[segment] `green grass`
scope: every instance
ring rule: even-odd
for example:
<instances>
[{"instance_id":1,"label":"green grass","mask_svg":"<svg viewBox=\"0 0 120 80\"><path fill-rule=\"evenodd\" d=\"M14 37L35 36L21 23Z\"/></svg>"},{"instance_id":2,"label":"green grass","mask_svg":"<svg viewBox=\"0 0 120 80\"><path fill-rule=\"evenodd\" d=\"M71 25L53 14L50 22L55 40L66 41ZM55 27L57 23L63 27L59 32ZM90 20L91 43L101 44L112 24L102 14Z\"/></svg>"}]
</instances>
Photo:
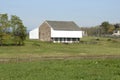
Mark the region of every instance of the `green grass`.
<instances>
[{"instance_id":1,"label":"green grass","mask_svg":"<svg viewBox=\"0 0 120 80\"><path fill-rule=\"evenodd\" d=\"M95 40L97 39L93 37L86 37L82 39L81 38L81 42L77 44L73 43L75 44L56 44L48 42L42 42L35 40L26 40L25 45L26 46L1 46L0 49L0 57L16 57L20 56L18 57L33 56L37 57L40 56L66 56L73 55L71 56L75 55L73 56L82 55L120 55L120 40L118 39L111 39L109 42L108 38L99 38L99 40Z\"/></svg>"},{"instance_id":2,"label":"green grass","mask_svg":"<svg viewBox=\"0 0 120 80\"><path fill-rule=\"evenodd\" d=\"M48 56L48 57L55 56L72 56L85 55L85 56L92 55L120 55L120 41L119 39L115 39L101 38L97 39L93 37L86 37L82 39L81 38L81 42L77 44L57 44L46 42L42 42L35 40L26 40L25 45L26 46L0 46L0 80L120 80L120 60L119 58L115 59L115 56L112 60L112 58L103 58L99 59L95 58L89 58L81 59L83 58L75 59L70 59L68 58L59 60L57 59L51 60L53 59L39 59L39 57ZM17 60L13 61L2 61L2 58L14 58ZM25 62L24 60L19 62L17 59L22 59L20 58L25 58ZM32 59L33 57L37 59L32 61L30 60L29 59L30 58Z\"/></svg>"},{"instance_id":3,"label":"green grass","mask_svg":"<svg viewBox=\"0 0 120 80\"><path fill-rule=\"evenodd\" d=\"M0 80L120 80L120 59L79 59L77 60L49 60L33 62L29 62L11 63L0 63Z\"/></svg>"}]
</instances>

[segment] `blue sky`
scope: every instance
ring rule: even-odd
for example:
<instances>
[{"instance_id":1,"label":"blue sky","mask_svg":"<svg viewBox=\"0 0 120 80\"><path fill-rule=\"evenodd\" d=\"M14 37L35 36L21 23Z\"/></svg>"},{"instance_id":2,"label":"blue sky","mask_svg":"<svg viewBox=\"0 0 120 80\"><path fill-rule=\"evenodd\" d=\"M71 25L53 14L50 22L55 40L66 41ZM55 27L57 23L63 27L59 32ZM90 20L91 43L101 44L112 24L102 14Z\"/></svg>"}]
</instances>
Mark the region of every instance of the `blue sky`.
<instances>
[{"instance_id":1,"label":"blue sky","mask_svg":"<svg viewBox=\"0 0 120 80\"><path fill-rule=\"evenodd\" d=\"M0 0L0 13L7 13L9 15L16 15L20 17L23 21L24 24L29 30L39 26L43 21L48 20L66 21L74 21L81 27L100 25L102 21L109 21L111 23L120 23L120 0Z\"/></svg>"}]
</instances>

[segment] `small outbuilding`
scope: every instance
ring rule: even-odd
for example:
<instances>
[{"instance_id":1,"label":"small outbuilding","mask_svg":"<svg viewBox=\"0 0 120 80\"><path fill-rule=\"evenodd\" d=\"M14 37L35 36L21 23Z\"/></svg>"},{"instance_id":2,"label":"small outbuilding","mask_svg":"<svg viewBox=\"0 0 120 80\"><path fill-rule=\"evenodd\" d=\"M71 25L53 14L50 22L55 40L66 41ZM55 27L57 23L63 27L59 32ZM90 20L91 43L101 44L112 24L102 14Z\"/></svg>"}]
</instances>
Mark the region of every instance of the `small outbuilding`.
<instances>
[{"instance_id":1,"label":"small outbuilding","mask_svg":"<svg viewBox=\"0 0 120 80\"><path fill-rule=\"evenodd\" d=\"M51 41L55 43L75 43L80 41L80 38L82 38L82 32L77 24L76 24L72 21L46 21L44 22L40 25L41 26L29 32L29 38L32 39L38 39L42 41Z\"/></svg>"},{"instance_id":2,"label":"small outbuilding","mask_svg":"<svg viewBox=\"0 0 120 80\"><path fill-rule=\"evenodd\" d=\"M116 36L120 36L120 30L116 30L112 32L114 33L111 35Z\"/></svg>"}]
</instances>

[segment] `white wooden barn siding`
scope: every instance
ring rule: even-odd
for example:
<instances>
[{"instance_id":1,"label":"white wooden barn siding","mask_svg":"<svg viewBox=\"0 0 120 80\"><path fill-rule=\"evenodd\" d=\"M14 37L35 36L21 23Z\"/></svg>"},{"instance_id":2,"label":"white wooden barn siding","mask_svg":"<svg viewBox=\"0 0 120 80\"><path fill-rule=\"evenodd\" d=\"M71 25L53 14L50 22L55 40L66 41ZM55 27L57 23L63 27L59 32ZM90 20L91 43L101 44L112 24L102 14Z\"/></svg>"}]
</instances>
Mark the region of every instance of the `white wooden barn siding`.
<instances>
[{"instance_id":1,"label":"white wooden barn siding","mask_svg":"<svg viewBox=\"0 0 120 80\"><path fill-rule=\"evenodd\" d=\"M37 28L33 29L33 30L29 32L29 39L39 39L39 28Z\"/></svg>"},{"instance_id":2,"label":"white wooden barn siding","mask_svg":"<svg viewBox=\"0 0 120 80\"><path fill-rule=\"evenodd\" d=\"M82 38L82 31L65 31L57 30L53 30L51 27L51 37L54 38Z\"/></svg>"}]
</instances>

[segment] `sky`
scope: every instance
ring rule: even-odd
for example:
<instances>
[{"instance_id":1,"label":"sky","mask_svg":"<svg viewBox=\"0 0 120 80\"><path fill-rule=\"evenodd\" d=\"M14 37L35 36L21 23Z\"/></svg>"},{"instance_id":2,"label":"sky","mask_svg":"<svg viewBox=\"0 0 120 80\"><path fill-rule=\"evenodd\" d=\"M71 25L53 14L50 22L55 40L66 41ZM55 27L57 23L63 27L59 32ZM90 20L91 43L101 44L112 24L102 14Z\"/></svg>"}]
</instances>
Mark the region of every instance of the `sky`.
<instances>
[{"instance_id":1,"label":"sky","mask_svg":"<svg viewBox=\"0 0 120 80\"><path fill-rule=\"evenodd\" d=\"M93 26L100 25L102 22L107 21L114 24L115 23L120 23L120 0L0 0L0 13L7 13L10 17L10 15L14 15L19 16L21 20L22 20L24 24L27 28L29 30L33 29L34 28L39 27L45 20L49 20L56 21L54 20L61 21L73 21L77 23L80 27L89 27Z\"/></svg>"}]
</instances>

